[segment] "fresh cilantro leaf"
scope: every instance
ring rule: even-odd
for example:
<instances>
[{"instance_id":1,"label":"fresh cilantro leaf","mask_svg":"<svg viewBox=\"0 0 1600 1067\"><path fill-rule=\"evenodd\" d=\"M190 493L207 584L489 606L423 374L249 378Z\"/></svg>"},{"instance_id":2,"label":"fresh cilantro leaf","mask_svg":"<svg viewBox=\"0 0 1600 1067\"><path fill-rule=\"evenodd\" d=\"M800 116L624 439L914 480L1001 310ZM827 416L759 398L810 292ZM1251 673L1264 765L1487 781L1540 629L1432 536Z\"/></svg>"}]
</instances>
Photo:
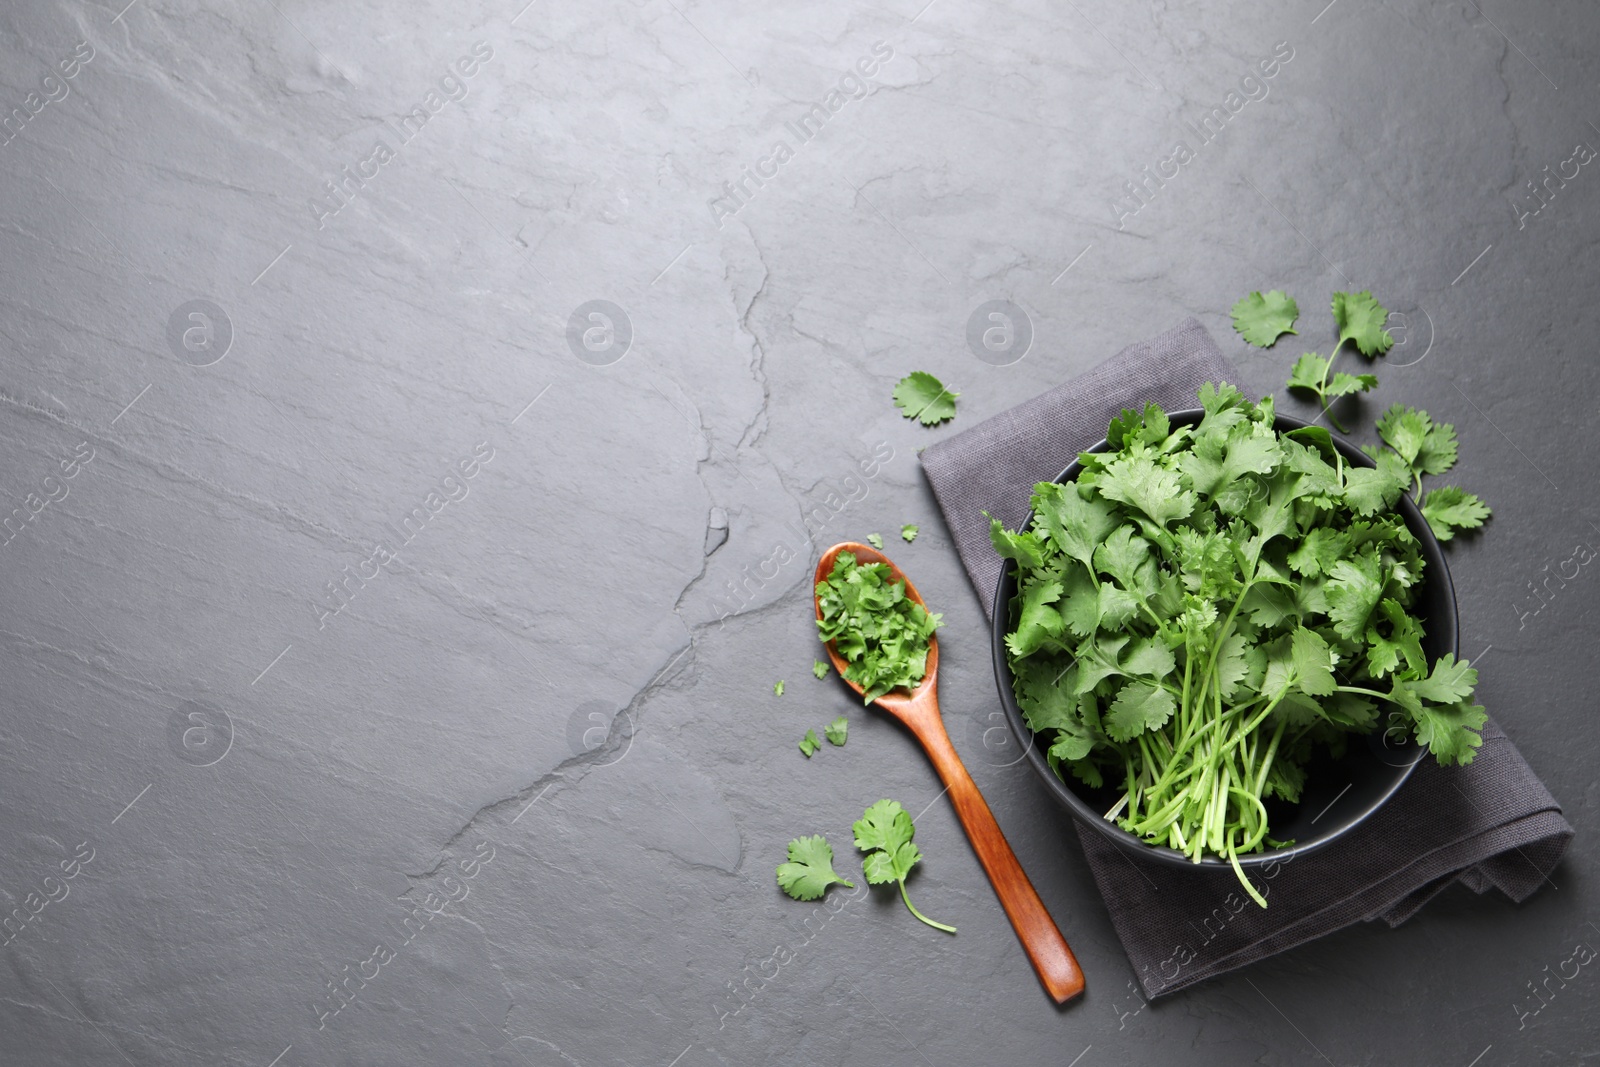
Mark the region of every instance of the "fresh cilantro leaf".
<instances>
[{"instance_id":1,"label":"fresh cilantro leaf","mask_svg":"<svg viewBox=\"0 0 1600 1067\"><path fill-rule=\"evenodd\" d=\"M773 686L773 691L775 695L780 697L784 694L785 686L785 682L782 680L777 680Z\"/></svg>"},{"instance_id":2,"label":"fresh cilantro leaf","mask_svg":"<svg viewBox=\"0 0 1600 1067\"><path fill-rule=\"evenodd\" d=\"M1482 745L1481 729L1487 720L1485 709L1466 699L1449 705L1425 705L1418 711L1416 728L1418 741L1427 745L1438 761L1444 764L1463 764L1471 762L1476 749Z\"/></svg>"},{"instance_id":3,"label":"fresh cilantro leaf","mask_svg":"<svg viewBox=\"0 0 1600 1067\"><path fill-rule=\"evenodd\" d=\"M1336 633L1350 641L1359 640L1364 634L1367 621L1382 595L1383 587L1379 579L1377 559L1373 556L1359 555L1353 559L1339 560L1329 571L1330 579L1326 586L1326 595L1329 606L1328 613Z\"/></svg>"},{"instance_id":4,"label":"fresh cilantro leaf","mask_svg":"<svg viewBox=\"0 0 1600 1067\"><path fill-rule=\"evenodd\" d=\"M915 371L898 382L893 393L895 403L905 418L918 420L924 425L932 426L953 418L956 413L955 399L961 395L948 389L933 375L923 371Z\"/></svg>"},{"instance_id":5,"label":"fresh cilantro leaf","mask_svg":"<svg viewBox=\"0 0 1600 1067\"><path fill-rule=\"evenodd\" d=\"M1119 741L1128 741L1142 733L1159 728L1169 720L1176 708L1176 703L1171 693L1147 681L1136 680L1123 685L1104 720L1108 735Z\"/></svg>"},{"instance_id":6,"label":"fresh cilantro leaf","mask_svg":"<svg viewBox=\"0 0 1600 1067\"><path fill-rule=\"evenodd\" d=\"M1351 339L1362 354L1370 358L1387 352L1394 344L1393 336L1384 328L1390 313L1374 299L1369 290L1358 293L1334 292L1332 300L1332 309L1336 326L1340 329L1339 344Z\"/></svg>"},{"instance_id":7,"label":"fresh cilantro leaf","mask_svg":"<svg viewBox=\"0 0 1600 1067\"><path fill-rule=\"evenodd\" d=\"M1240 299L1232 308L1233 326L1247 343L1260 347L1270 347L1281 335L1298 333L1292 327L1299 314L1296 302L1280 290L1272 290L1263 294L1257 290Z\"/></svg>"},{"instance_id":8,"label":"fresh cilantro leaf","mask_svg":"<svg viewBox=\"0 0 1600 1067\"><path fill-rule=\"evenodd\" d=\"M824 728L824 734L827 740L834 746L842 746L846 744L848 729L848 720L841 715Z\"/></svg>"},{"instance_id":9,"label":"fresh cilantro leaf","mask_svg":"<svg viewBox=\"0 0 1600 1067\"><path fill-rule=\"evenodd\" d=\"M837 874L833 868L833 849L822 834L795 838L787 846L788 862L778 865L776 871L778 886L794 900L809 901L819 899L831 884L840 884L853 889L853 884Z\"/></svg>"},{"instance_id":10,"label":"fresh cilantro leaf","mask_svg":"<svg viewBox=\"0 0 1600 1067\"><path fill-rule=\"evenodd\" d=\"M1291 389L1304 389L1312 392L1321 398L1332 359L1313 352L1306 352L1300 356L1292 368L1287 387Z\"/></svg>"},{"instance_id":11,"label":"fresh cilantro leaf","mask_svg":"<svg viewBox=\"0 0 1600 1067\"><path fill-rule=\"evenodd\" d=\"M1448 423L1434 423L1418 451L1414 465L1421 474L1436 475L1444 473L1454 466L1458 452L1458 442L1453 425Z\"/></svg>"},{"instance_id":12,"label":"fresh cilantro leaf","mask_svg":"<svg viewBox=\"0 0 1600 1067\"><path fill-rule=\"evenodd\" d=\"M868 533L866 537L867 542L875 548L882 551L884 546L883 537L878 533Z\"/></svg>"},{"instance_id":13,"label":"fresh cilantro leaf","mask_svg":"<svg viewBox=\"0 0 1600 1067\"><path fill-rule=\"evenodd\" d=\"M1444 486L1429 491L1422 500L1421 510L1435 536L1441 541L1450 541L1458 530L1478 529L1491 514L1490 510L1478 497L1455 486Z\"/></svg>"},{"instance_id":14,"label":"fresh cilantro leaf","mask_svg":"<svg viewBox=\"0 0 1600 1067\"><path fill-rule=\"evenodd\" d=\"M1378 385L1378 379L1372 374L1353 375L1343 372L1334 373L1331 382L1328 377L1334 357L1324 357L1316 353L1304 353L1292 368L1287 387L1292 390L1302 390L1312 393L1335 426L1343 429L1329 410L1333 401L1342 396L1368 392Z\"/></svg>"},{"instance_id":15,"label":"fresh cilantro leaf","mask_svg":"<svg viewBox=\"0 0 1600 1067\"><path fill-rule=\"evenodd\" d=\"M1195 493L1182 489L1178 473L1159 464L1147 456L1129 455L1110 462L1095 484L1101 495L1108 499L1129 505L1160 526L1188 516L1195 505Z\"/></svg>"},{"instance_id":16,"label":"fresh cilantro leaf","mask_svg":"<svg viewBox=\"0 0 1600 1067\"><path fill-rule=\"evenodd\" d=\"M829 577L814 587L822 615L817 621L819 637L830 643L846 662L843 678L861 686L866 704L897 688L912 689L924 678L931 634L941 625L941 615L931 614L907 596L904 580L892 580L889 566L884 563L860 564L852 552L839 552Z\"/></svg>"},{"instance_id":17,"label":"fresh cilantro leaf","mask_svg":"<svg viewBox=\"0 0 1600 1067\"><path fill-rule=\"evenodd\" d=\"M797 745L808 760L817 751L820 746L820 742L816 736L814 730L808 729L806 733Z\"/></svg>"},{"instance_id":18,"label":"fresh cilantro leaf","mask_svg":"<svg viewBox=\"0 0 1600 1067\"><path fill-rule=\"evenodd\" d=\"M897 883L903 900L913 915L928 925L950 933L956 932L954 927L935 922L920 913L911 903L905 889L905 879L922 857L912 840L915 830L912 818L898 802L884 798L868 807L861 818L853 823L854 842L857 848L867 853L863 866L867 881L872 884Z\"/></svg>"},{"instance_id":19,"label":"fresh cilantro leaf","mask_svg":"<svg viewBox=\"0 0 1600 1067\"><path fill-rule=\"evenodd\" d=\"M1325 640L1314 631L1301 626L1294 631L1291 637L1291 654L1300 690L1310 696L1327 696L1334 693L1336 684L1332 671L1332 661L1329 647Z\"/></svg>"},{"instance_id":20,"label":"fresh cilantro leaf","mask_svg":"<svg viewBox=\"0 0 1600 1067\"><path fill-rule=\"evenodd\" d=\"M815 677L819 679L825 678L829 671L829 663L819 660L814 660L812 671Z\"/></svg>"},{"instance_id":21,"label":"fresh cilantro leaf","mask_svg":"<svg viewBox=\"0 0 1600 1067\"><path fill-rule=\"evenodd\" d=\"M901 533L902 539L908 543L913 542L918 534L920 528L915 524L904 524L901 529Z\"/></svg>"},{"instance_id":22,"label":"fresh cilantro leaf","mask_svg":"<svg viewBox=\"0 0 1600 1067\"><path fill-rule=\"evenodd\" d=\"M1354 375L1343 372L1336 372L1328 386L1324 396L1329 398L1367 392L1376 387L1378 383L1376 376L1369 373Z\"/></svg>"},{"instance_id":23,"label":"fresh cilantro leaf","mask_svg":"<svg viewBox=\"0 0 1600 1067\"><path fill-rule=\"evenodd\" d=\"M1376 427L1381 439L1402 458L1409 467L1414 464L1433 427L1432 421L1426 412L1395 403L1377 420Z\"/></svg>"}]
</instances>

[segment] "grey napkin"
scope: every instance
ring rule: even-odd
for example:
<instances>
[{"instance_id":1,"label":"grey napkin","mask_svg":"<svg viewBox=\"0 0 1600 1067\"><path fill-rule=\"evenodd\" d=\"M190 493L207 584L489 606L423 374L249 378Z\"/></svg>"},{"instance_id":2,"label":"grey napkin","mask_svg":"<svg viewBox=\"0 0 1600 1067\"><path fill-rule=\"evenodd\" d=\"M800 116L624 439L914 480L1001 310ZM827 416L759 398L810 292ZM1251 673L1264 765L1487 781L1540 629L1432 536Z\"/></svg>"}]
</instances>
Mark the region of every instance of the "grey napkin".
<instances>
[{"instance_id":1,"label":"grey napkin","mask_svg":"<svg viewBox=\"0 0 1600 1067\"><path fill-rule=\"evenodd\" d=\"M1381 919L1396 926L1455 881L1481 894L1494 886L1519 903L1545 882L1574 834L1559 806L1496 724L1491 721L1472 765L1444 768L1427 756L1396 795L1362 826L1316 853L1258 868L1251 878L1270 906L1259 909L1230 877L1136 860L1093 832L1078 828L1086 858L1147 998L1162 995L1264 958L1361 920ZM1002 564L990 545L985 510L1014 528L1027 515L1032 485L1055 477L1077 452L1104 438L1108 423L1120 410L1153 400L1169 410L1199 406L1194 393L1203 382L1235 380L1235 373L1197 320L1127 348L1082 376L925 449L921 462L987 615Z\"/></svg>"}]
</instances>

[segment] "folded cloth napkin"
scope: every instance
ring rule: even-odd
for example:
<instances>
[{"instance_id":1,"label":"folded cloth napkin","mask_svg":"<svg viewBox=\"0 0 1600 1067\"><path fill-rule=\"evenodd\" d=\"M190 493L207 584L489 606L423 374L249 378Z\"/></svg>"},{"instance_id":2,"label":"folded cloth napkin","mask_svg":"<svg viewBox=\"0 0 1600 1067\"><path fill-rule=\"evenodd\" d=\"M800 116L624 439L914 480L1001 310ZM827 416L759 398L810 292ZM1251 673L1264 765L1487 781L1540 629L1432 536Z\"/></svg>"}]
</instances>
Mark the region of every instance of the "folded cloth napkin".
<instances>
[{"instance_id":1,"label":"folded cloth napkin","mask_svg":"<svg viewBox=\"0 0 1600 1067\"><path fill-rule=\"evenodd\" d=\"M1387 804L1356 829L1316 853L1257 868L1252 879L1271 905L1263 910L1247 899L1230 875L1137 860L1089 829L1078 827L1086 858L1147 998L1167 994L1363 920L1380 919L1397 926L1448 885L1458 881L1481 894L1492 886L1519 902L1544 883L1574 834L1560 807L1503 733L1491 720L1472 764L1444 768L1427 756ZM1176 328L1126 349L1082 376L925 449L921 462L987 615L1002 566L989 541L985 510L1014 529L1028 513L1032 485L1055 478L1077 452L1104 438L1109 421L1123 409L1154 401L1168 410L1197 407L1196 390L1205 381L1232 381L1236 375L1199 322L1190 318Z\"/></svg>"}]
</instances>

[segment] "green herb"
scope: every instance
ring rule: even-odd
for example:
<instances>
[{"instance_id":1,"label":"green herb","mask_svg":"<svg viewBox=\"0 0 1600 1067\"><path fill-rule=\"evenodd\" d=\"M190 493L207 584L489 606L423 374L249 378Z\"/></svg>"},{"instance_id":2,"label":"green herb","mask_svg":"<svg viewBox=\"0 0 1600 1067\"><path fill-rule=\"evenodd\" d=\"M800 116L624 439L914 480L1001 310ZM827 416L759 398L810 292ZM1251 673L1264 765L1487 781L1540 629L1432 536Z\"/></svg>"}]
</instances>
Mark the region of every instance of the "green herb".
<instances>
[{"instance_id":1,"label":"green herb","mask_svg":"<svg viewBox=\"0 0 1600 1067\"><path fill-rule=\"evenodd\" d=\"M923 371L915 371L898 382L893 393L895 404L905 418L918 420L924 425L932 426L953 418L956 413L955 399L961 395L948 389L933 375Z\"/></svg>"},{"instance_id":2,"label":"green herb","mask_svg":"<svg viewBox=\"0 0 1600 1067\"><path fill-rule=\"evenodd\" d=\"M814 730L809 729L799 743L798 741L798 746L807 759L811 758L820 747L820 743L816 735Z\"/></svg>"},{"instance_id":3,"label":"green herb","mask_svg":"<svg viewBox=\"0 0 1600 1067\"><path fill-rule=\"evenodd\" d=\"M1302 355L1292 368L1287 388L1310 391L1329 415L1330 422L1343 433L1343 428L1328 409L1334 400L1342 396L1368 392L1379 384L1377 377L1371 374L1354 375L1344 372L1335 373L1330 382L1328 374L1333 362L1332 358L1309 352Z\"/></svg>"},{"instance_id":4,"label":"green herb","mask_svg":"<svg viewBox=\"0 0 1600 1067\"><path fill-rule=\"evenodd\" d=\"M1419 422L1406 418L1405 452L1379 458L1377 469L1347 463L1321 427L1276 433L1271 400L1249 403L1234 386L1206 384L1198 393L1205 415L1197 426L1173 428L1159 406L1125 412L1109 426L1109 451L1079 456L1082 472L1073 484L1036 484L1030 527L1012 532L992 520L991 539L1018 578L1006 641L1018 703L1058 774L1120 793L1106 816L1152 845L1227 858L1257 903L1265 903L1244 878L1236 857L1272 846L1264 799L1297 802L1315 749L1342 750L1349 736L1372 732L1387 704L1443 764L1471 762L1486 716L1471 700L1477 672L1449 655L1429 667L1422 652L1423 621L1410 614L1425 567L1415 536L1390 510L1413 481L1409 461L1449 451L1443 431L1410 449Z\"/></svg>"},{"instance_id":5,"label":"green herb","mask_svg":"<svg viewBox=\"0 0 1600 1067\"><path fill-rule=\"evenodd\" d=\"M831 884L841 884L852 889L854 885L837 874L832 867L833 850L823 835L813 835L793 839L787 846L788 862L776 866L777 883L785 894L798 901L809 901L819 899Z\"/></svg>"},{"instance_id":6,"label":"green herb","mask_svg":"<svg viewBox=\"0 0 1600 1067\"><path fill-rule=\"evenodd\" d=\"M780 697L783 695L785 688L785 682L782 680L777 680L773 686L773 691L775 695Z\"/></svg>"},{"instance_id":7,"label":"green herb","mask_svg":"<svg viewBox=\"0 0 1600 1067\"><path fill-rule=\"evenodd\" d=\"M1253 292L1238 301L1232 308L1232 318L1235 329L1247 343L1260 347L1271 347L1281 335L1298 333L1292 327L1299 313L1296 301L1280 290L1272 290L1267 293Z\"/></svg>"},{"instance_id":8,"label":"green herb","mask_svg":"<svg viewBox=\"0 0 1600 1067\"><path fill-rule=\"evenodd\" d=\"M1372 296L1370 290L1358 293L1334 292L1331 303L1335 323L1340 331L1339 340L1335 350L1347 340L1354 341L1358 350L1368 359L1386 353L1394 344L1393 336L1384 328L1390 313Z\"/></svg>"},{"instance_id":9,"label":"green herb","mask_svg":"<svg viewBox=\"0 0 1600 1067\"><path fill-rule=\"evenodd\" d=\"M1454 466L1458 452L1458 441L1452 424L1434 422L1426 411L1396 404L1388 409L1375 425L1386 450L1366 448L1367 452L1405 481L1435 536L1441 541L1450 541L1458 530L1478 529L1491 514L1490 509L1475 495L1455 486L1444 486L1422 493L1422 476L1443 474Z\"/></svg>"},{"instance_id":10,"label":"green herb","mask_svg":"<svg viewBox=\"0 0 1600 1067\"><path fill-rule=\"evenodd\" d=\"M924 678L930 636L941 623L941 615L927 612L907 596L904 580L892 580L889 565L882 563L859 564L854 553L839 552L829 577L814 587L822 613L817 623L820 639L830 643L846 662L843 677L862 686L866 704L896 688L913 689Z\"/></svg>"},{"instance_id":11,"label":"green herb","mask_svg":"<svg viewBox=\"0 0 1600 1067\"><path fill-rule=\"evenodd\" d=\"M912 819L898 802L884 798L868 807L860 820L853 823L854 841L857 848L867 853L863 866L867 881L871 884L897 883L903 900L912 914L927 925L954 934L957 928L930 920L912 905L906 893L905 879L922 857L912 840L915 830Z\"/></svg>"},{"instance_id":12,"label":"green herb","mask_svg":"<svg viewBox=\"0 0 1600 1067\"><path fill-rule=\"evenodd\" d=\"M881 551L884 547L884 543L881 534L877 533L870 533L866 535L866 540L875 548Z\"/></svg>"},{"instance_id":13,"label":"green herb","mask_svg":"<svg viewBox=\"0 0 1600 1067\"><path fill-rule=\"evenodd\" d=\"M814 660L812 671L817 680L825 678L829 670L829 664L820 660Z\"/></svg>"},{"instance_id":14,"label":"green herb","mask_svg":"<svg viewBox=\"0 0 1600 1067\"><path fill-rule=\"evenodd\" d=\"M835 746L842 746L846 744L848 729L848 721L845 717L841 716L835 719L823 730L828 741Z\"/></svg>"},{"instance_id":15,"label":"green herb","mask_svg":"<svg viewBox=\"0 0 1600 1067\"><path fill-rule=\"evenodd\" d=\"M914 541L919 532L919 527L915 524L904 524L901 529L901 535L904 541L909 543Z\"/></svg>"}]
</instances>

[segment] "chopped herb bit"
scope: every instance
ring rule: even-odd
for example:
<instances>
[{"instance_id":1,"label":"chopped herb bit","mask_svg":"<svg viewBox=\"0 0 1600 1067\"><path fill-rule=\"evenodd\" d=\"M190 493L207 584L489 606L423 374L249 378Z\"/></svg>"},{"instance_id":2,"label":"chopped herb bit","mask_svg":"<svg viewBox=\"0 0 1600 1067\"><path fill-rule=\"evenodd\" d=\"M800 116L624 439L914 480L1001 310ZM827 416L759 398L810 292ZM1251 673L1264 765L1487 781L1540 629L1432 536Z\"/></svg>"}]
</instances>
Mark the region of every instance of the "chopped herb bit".
<instances>
[{"instance_id":1,"label":"chopped herb bit","mask_svg":"<svg viewBox=\"0 0 1600 1067\"><path fill-rule=\"evenodd\" d=\"M841 716L835 719L823 730L828 741L835 746L842 746L846 744L848 729L848 721L845 717Z\"/></svg>"},{"instance_id":2,"label":"chopped herb bit","mask_svg":"<svg viewBox=\"0 0 1600 1067\"><path fill-rule=\"evenodd\" d=\"M816 735L814 730L808 729L803 738L798 742L798 746L804 755L809 759L820 748L820 743Z\"/></svg>"},{"instance_id":3,"label":"chopped herb bit","mask_svg":"<svg viewBox=\"0 0 1600 1067\"><path fill-rule=\"evenodd\" d=\"M870 533L866 536L866 540L875 548L881 551L884 547L884 543L881 534L877 533Z\"/></svg>"},{"instance_id":4,"label":"chopped herb bit","mask_svg":"<svg viewBox=\"0 0 1600 1067\"><path fill-rule=\"evenodd\" d=\"M829 664L820 660L814 660L812 671L814 675L818 679L822 679L826 677L829 671Z\"/></svg>"},{"instance_id":5,"label":"chopped herb bit","mask_svg":"<svg viewBox=\"0 0 1600 1067\"><path fill-rule=\"evenodd\" d=\"M928 612L906 595L905 581L890 580L890 567L884 563L859 564L854 553L840 551L828 579L818 583L815 590L822 614L817 623L820 639L831 643L847 664L843 677L862 686L866 704L896 688L912 689L924 678L930 636L941 623L941 615Z\"/></svg>"},{"instance_id":6,"label":"chopped herb bit","mask_svg":"<svg viewBox=\"0 0 1600 1067\"><path fill-rule=\"evenodd\" d=\"M773 684L773 691L775 695L780 697L783 695L785 687L785 681L779 680Z\"/></svg>"},{"instance_id":7,"label":"chopped herb bit","mask_svg":"<svg viewBox=\"0 0 1600 1067\"><path fill-rule=\"evenodd\" d=\"M908 543L913 542L919 533L919 527L915 524L904 524L901 529L901 535L904 541Z\"/></svg>"}]
</instances>

